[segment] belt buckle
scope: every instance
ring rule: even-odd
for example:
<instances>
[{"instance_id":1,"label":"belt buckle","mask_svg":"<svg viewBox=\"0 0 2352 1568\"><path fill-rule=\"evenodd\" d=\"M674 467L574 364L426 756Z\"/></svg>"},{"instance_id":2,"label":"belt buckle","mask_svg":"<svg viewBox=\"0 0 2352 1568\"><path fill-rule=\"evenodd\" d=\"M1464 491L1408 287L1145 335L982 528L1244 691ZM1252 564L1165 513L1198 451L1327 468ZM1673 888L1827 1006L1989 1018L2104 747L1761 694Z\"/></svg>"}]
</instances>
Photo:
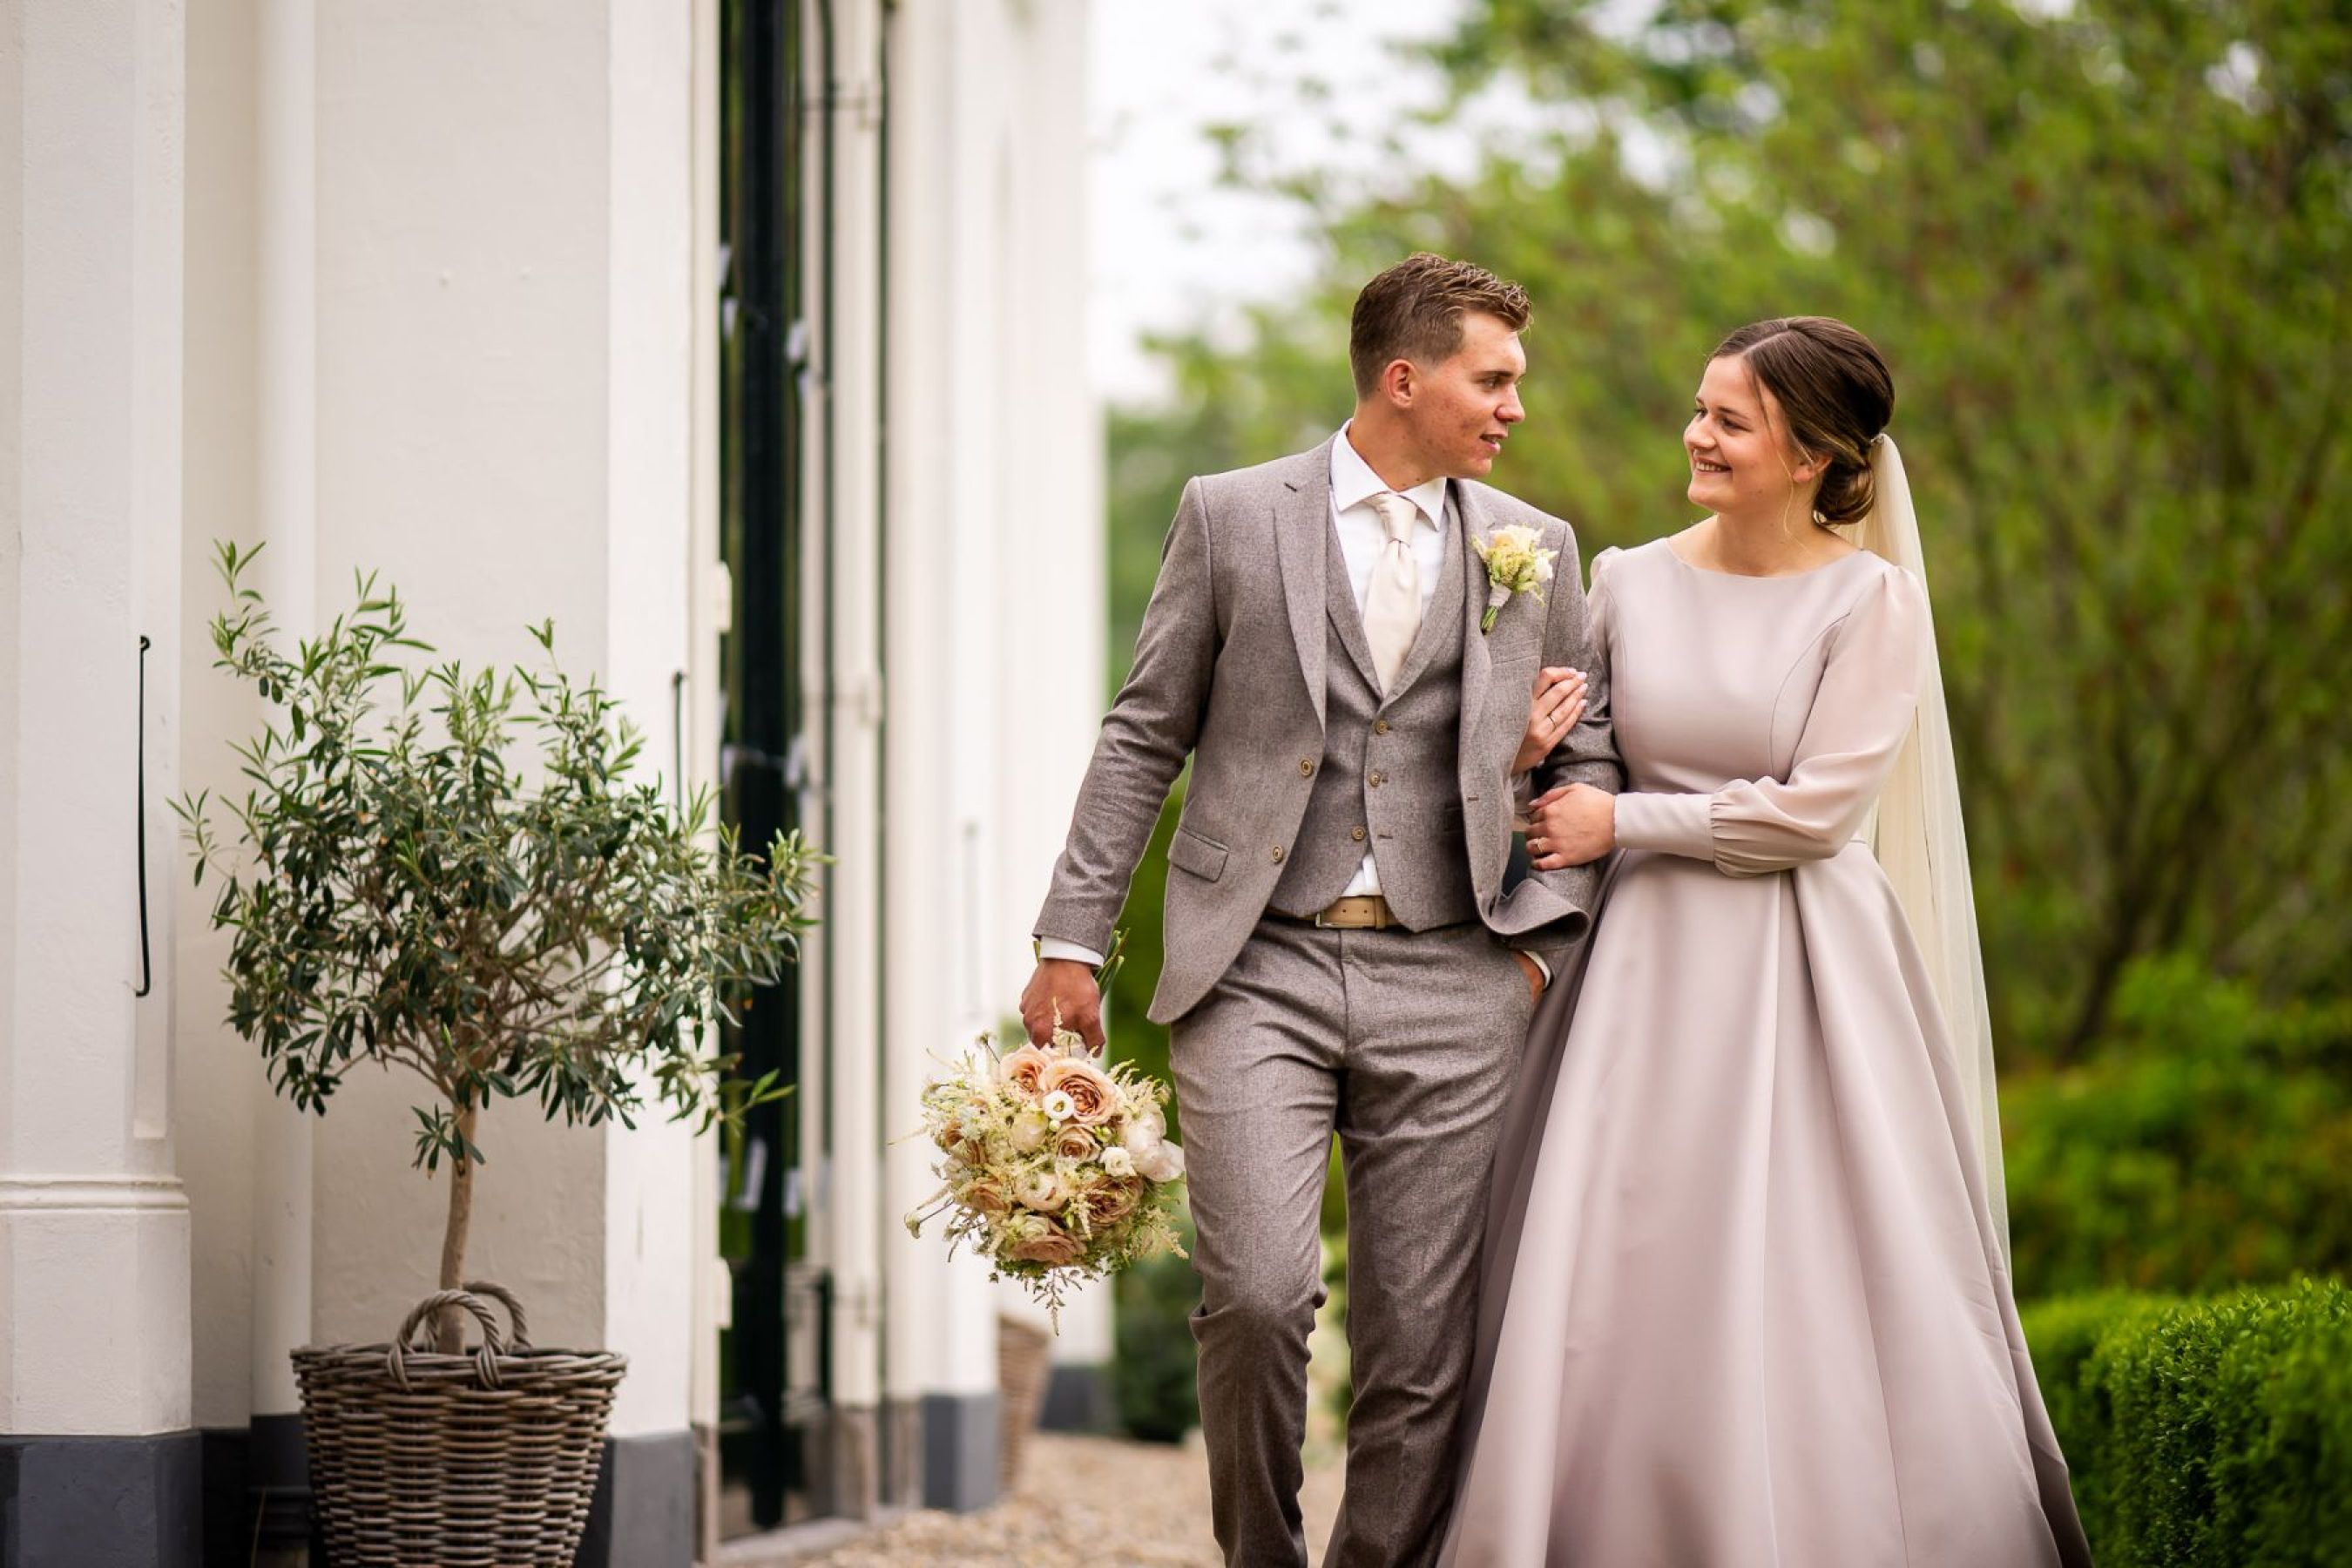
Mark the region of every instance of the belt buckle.
<instances>
[{"instance_id":1,"label":"belt buckle","mask_svg":"<svg viewBox=\"0 0 2352 1568\"><path fill-rule=\"evenodd\" d=\"M1327 919L1328 905L1325 909L1317 910L1312 917L1312 924L1317 929L1339 929L1330 925Z\"/></svg>"}]
</instances>

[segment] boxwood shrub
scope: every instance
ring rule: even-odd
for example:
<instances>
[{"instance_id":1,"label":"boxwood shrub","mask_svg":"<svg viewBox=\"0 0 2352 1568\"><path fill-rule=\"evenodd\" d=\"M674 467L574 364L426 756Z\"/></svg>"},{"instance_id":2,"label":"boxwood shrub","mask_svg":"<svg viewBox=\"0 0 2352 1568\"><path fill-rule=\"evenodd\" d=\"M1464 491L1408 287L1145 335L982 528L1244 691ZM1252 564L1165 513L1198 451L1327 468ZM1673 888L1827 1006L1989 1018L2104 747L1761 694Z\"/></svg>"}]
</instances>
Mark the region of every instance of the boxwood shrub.
<instances>
[{"instance_id":1,"label":"boxwood shrub","mask_svg":"<svg viewBox=\"0 0 2352 1568\"><path fill-rule=\"evenodd\" d=\"M2116 1292L2046 1301L2026 1313L2026 1331L2096 1558L2108 1568L2342 1567L2352 1564L2352 1292L2337 1282L2307 1280L2188 1301Z\"/></svg>"}]
</instances>

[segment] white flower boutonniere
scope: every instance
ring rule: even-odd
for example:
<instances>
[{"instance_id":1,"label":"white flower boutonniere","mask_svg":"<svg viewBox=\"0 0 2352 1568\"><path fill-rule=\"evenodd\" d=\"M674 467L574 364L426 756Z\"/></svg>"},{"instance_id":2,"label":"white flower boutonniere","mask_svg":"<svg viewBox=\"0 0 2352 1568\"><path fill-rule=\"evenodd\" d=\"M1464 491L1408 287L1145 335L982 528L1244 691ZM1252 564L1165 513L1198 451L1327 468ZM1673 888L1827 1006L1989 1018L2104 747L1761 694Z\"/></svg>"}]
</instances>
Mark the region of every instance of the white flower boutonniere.
<instances>
[{"instance_id":1,"label":"white flower boutonniere","mask_svg":"<svg viewBox=\"0 0 2352 1568\"><path fill-rule=\"evenodd\" d=\"M1515 593L1531 593L1541 603L1543 588L1552 582L1556 551L1538 547L1538 531L1526 525L1499 527L1485 541L1473 540L1473 546L1486 565L1490 587L1487 604L1480 623L1482 634L1492 632L1500 610Z\"/></svg>"}]
</instances>

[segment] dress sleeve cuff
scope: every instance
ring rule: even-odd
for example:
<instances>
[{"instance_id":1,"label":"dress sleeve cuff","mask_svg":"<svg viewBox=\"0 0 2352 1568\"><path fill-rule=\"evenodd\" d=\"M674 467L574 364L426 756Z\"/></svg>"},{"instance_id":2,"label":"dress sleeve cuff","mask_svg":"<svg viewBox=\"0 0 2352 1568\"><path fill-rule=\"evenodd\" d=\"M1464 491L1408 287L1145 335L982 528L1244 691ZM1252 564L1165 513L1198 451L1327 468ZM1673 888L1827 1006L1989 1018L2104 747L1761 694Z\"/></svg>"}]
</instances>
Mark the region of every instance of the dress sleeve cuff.
<instances>
[{"instance_id":1,"label":"dress sleeve cuff","mask_svg":"<svg viewBox=\"0 0 2352 1568\"><path fill-rule=\"evenodd\" d=\"M1664 852L1712 862L1716 854L1711 823L1712 795L1698 794L1627 793L1614 796L1614 831L1619 847Z\"/></svg>"},{"instance_id":2,"label":"dress sleeve cuff","mask_svg":"<svg viewBox=\"0 0 2352 1568\"><path fill-rule=\"evenodd\" d=\"M1106 955L1077 943L1061 938L1045 937L1039 940L1039 957L1041 961L1062 960L1085 963L1090 969L1098 970L1106 961Z\"/></svg>"}]
</instances>

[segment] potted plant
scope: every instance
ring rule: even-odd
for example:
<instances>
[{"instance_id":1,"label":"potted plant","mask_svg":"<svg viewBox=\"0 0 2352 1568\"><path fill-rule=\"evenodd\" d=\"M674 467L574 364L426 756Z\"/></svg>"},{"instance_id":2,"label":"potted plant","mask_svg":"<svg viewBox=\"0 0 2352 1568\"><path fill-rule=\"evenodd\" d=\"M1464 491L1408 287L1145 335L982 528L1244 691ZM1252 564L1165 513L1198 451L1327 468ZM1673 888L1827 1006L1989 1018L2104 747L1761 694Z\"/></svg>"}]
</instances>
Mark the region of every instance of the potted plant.
<instances>
[{"instance_id":1,"label":"potted plant","mask_svg":"<svg viewBox=\"0 0 2352 1568\"><path fill-rule=\"evenodd\" d=\"M260 550L215 547L232 606L211 623L217 667L251 684L271 710L257 737L236 746L249 788L232 805L234 845L216 837L206 794L174 802L193 847L196 884L218 889L210 920L231 932L229 1024L260 1049L271 1086L300 1109L321 1113L347 1074L361 1067L407 1069L429 1089L415 1108L415 1164L449 1181L438 1283L390 1346L298 1351L316 1500L338 1563L572 1562L623 1357L530 1348L512 1298L465 1281L481 1110L494 1098L531 1098L549 1119L630 1124L651 1103L707 1130L783 1092L772 1074L747 1083L710 1034L750 984L774 983L809 921L814 857L792 835L751 856L722 824L712 836L708 790L679 804L630 773L642 743L610 696L554 666L552 623L530 628L549 664L499 672L410 659L434 651L409 635L398 594L355 576L357 604L318 637L282 650L263 597L240 579ZM458 1354L469 1316L483 1336L474 1352ZM484 1297L505 1303L511 1326L500 1330Z\"/></svg>"}]
</instances>

